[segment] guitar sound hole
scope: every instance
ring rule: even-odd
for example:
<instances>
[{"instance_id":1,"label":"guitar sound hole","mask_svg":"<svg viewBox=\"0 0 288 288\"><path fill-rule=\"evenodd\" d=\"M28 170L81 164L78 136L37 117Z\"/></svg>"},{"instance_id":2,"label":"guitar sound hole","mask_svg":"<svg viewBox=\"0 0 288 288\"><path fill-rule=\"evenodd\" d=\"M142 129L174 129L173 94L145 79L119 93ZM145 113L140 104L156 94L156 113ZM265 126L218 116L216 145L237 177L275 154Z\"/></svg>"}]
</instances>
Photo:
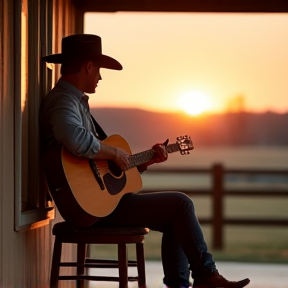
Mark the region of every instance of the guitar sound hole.
<instances>
[{"instance_id":1,"label":"guitar sound hole","mask_svg":"<svg viewBox=\"0 0 288 288\"><path fill-rule=\"evenodd\" d=\"M120 177L122 173L123 172L115 162L111 160L109 160L108 163L108 167L111 173L112 174L117 177Z\"/></svg>"}]
</instances>

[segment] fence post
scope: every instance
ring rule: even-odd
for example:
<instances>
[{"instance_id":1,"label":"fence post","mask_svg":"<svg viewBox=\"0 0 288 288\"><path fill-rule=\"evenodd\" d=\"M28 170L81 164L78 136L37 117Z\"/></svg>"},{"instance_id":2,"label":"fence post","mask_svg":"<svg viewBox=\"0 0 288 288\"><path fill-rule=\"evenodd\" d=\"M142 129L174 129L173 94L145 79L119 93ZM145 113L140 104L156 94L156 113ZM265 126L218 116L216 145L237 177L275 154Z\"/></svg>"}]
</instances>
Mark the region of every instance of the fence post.
<instances>
[{"instance_id":1,"label":"fence post","mask_svg":"<svg viewBox=\"0 0 288 288\"><path fill-rule=\"evenodd\" d=\"M224 177L224 170L222 165L220 164L216 164L212 167L213 179L212 194L213 204L213 213L212 218L213 228L213 244L212 244L214 249L223 249L223 199Z\"/></svg>"}]
</instances>

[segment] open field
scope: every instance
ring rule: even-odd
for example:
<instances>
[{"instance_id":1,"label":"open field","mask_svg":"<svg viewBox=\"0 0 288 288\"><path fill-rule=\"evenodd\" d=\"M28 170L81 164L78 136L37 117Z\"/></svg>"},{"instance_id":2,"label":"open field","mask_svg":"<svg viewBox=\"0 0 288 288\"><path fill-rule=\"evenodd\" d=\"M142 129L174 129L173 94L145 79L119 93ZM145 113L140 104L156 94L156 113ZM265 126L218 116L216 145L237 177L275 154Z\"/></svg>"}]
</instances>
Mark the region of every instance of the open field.
<instances>
[{"instance_id":1,"label":"open field","mask_svg":"<svg viewBox=\"0 0 288 288\"><path fill-rule=\"evenodd\" d=\"M227 227L225 230L225 248L222 250L214 251L210 249L216 261L228 261L269 263L288 263L288 246L287 241L288 237L288 233L287 229L281 228L235 227ZM146 237L145 243L146 259L159 260L161 257L159 248L161 244L161 234L153 231ZM209 228L204 226L203 230L208 247L211 247L211 232Z\"/></svg>"}]
</instances>

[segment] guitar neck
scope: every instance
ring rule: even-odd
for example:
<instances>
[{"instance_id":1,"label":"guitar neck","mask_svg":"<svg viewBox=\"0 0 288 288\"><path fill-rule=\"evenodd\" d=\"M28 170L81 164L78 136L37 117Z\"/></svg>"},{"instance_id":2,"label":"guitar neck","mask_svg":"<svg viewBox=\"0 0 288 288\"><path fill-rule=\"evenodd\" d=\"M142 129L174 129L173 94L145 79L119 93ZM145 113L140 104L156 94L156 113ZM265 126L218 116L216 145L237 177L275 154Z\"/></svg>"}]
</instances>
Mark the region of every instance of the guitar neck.
<instances>
[{"instance_id":1,"label":"guitar neck","mask_svg":"<svg viewBox=\"0 0 288 288\"><path fill-rule=\"evenodd\" d=\"M142 164L148 162L153 159L155 155L155 151L152 149L131 155L129 159L130 163L130 168L132 168ZM168 153L171 153L179 151L179 146L175 143L173 144L171 144L167 145L166 149Z\"/></svg>"}]
</instances>

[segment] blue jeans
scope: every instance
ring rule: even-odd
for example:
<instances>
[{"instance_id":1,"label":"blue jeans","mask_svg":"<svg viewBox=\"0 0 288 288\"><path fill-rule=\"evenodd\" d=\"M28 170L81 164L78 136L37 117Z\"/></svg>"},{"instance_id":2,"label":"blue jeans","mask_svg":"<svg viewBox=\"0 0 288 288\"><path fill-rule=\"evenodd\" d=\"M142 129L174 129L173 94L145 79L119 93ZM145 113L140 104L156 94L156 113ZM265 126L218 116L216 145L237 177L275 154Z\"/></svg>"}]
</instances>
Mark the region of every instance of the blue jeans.
<instances>
[{"instance_id":1,"label":"blue jeans","mask_svg":"<svg viewBox=\"0 0 288 288\"><path fill-rule=\"evenodd\" d=\"M166 192L158 192L142 194L127 194L122 198L114 211L109 215L96 222L95 226L135 226L148 227L149 229L163 233L161 249L164 276L163 283L170 287L189 286L190 269L192 272L192 278L201 278L207 276L217 269L213 260L212 256L208 251L199 222L196 216L193 201L185 193L168 191Z\"/></svg>"}]
</instances>

